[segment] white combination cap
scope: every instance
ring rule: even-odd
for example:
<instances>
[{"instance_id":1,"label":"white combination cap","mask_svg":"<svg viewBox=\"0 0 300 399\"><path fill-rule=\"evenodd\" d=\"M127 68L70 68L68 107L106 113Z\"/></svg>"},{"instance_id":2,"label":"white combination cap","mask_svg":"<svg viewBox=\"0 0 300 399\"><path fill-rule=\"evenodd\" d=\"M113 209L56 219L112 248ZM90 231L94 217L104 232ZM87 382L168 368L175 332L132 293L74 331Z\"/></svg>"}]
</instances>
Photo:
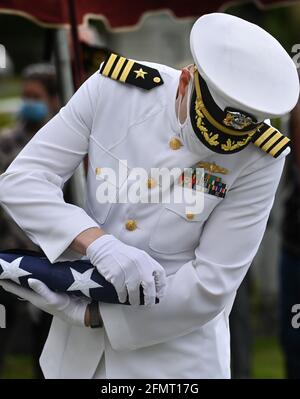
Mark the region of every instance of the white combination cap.
<instances>
[{"instance_id":1,"label":"white combination cap","mask_svg":"<svg viewBox=\"0 0 300 399\"><path fill-rule=\"evenodd\" d=\"M193 26L190 37L191 52L200 75L205 81L211 94L218 106L222 108L230 107L239 109L254 116L258 122L268 118L279 117L291 111L297 103L299 92L299 80L295 64L285 50L277 40L259 26L232 15L221 13L212 13L200 17Z\"/></svg>"}]
</instances>

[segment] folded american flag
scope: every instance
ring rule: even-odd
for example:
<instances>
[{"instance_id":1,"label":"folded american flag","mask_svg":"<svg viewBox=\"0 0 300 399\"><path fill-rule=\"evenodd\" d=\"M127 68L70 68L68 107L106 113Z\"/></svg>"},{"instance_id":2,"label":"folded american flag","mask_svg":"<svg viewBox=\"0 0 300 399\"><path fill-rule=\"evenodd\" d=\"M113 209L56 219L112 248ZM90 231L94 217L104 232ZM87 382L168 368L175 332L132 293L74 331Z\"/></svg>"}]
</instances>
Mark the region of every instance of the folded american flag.
<instances>
[{"instance_id":1,"label":"folded american flag","mask_svg":"<svg viewBox=\"0 0 300 399\"><path fill-rule=\"evenodd\" d=\"M52 264L45 256L33 251L11 250L0 251L0 279L5 280L9 280L30 289L27 280L31 278L39 280L46 284L52 291L66 293L71 295L84 296L102 302L119 304L118 296L112 284L107 281L88 260L84 260L60 262ZM141 286L140 292L141 296L139 304L144 305L143 291ZM123 304L130 305L128 301Z\"/></svg>"}]
</instances>

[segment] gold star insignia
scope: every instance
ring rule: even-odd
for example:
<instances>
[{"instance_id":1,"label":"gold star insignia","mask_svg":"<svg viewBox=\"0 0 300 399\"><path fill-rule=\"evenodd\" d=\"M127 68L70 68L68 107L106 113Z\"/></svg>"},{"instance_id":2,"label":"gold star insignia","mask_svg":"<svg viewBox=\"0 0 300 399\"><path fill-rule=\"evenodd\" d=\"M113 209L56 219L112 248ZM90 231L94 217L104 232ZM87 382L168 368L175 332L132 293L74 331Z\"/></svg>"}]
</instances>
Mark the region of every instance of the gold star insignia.
<instances>
[{"instance_id":1,"label":"gold star insignia","mask_svg":"<svg viewBox=\"0 0 300 399\"><path fill-rule=\"evenodd\" d=\"M145 79L145 75L149 73L142 70L144 69L140 68L139 70L134 70L134 73L136 73L136 78L143 77L141 78Z\"/></svg>"}]
</instances>

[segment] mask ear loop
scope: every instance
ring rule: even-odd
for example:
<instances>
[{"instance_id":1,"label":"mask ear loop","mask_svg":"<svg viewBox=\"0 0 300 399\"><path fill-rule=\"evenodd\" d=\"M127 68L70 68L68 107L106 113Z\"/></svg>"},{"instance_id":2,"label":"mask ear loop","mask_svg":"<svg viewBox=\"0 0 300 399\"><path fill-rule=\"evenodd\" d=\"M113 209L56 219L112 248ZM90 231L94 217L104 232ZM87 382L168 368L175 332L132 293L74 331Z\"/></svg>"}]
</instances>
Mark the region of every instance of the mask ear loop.
<instances>
[{"instance_id":1,"label":"mask ear loop","mask_svg":"<svg viewBox=\"0 0 300 399\"><path fill-rule=\"evenodd\" d=\"M194 73L194 80L195 84L196 96L198 101L202 101L202 99L200 87L199 76L197 68L195 66Z\"/></svg>"}]
</instances>

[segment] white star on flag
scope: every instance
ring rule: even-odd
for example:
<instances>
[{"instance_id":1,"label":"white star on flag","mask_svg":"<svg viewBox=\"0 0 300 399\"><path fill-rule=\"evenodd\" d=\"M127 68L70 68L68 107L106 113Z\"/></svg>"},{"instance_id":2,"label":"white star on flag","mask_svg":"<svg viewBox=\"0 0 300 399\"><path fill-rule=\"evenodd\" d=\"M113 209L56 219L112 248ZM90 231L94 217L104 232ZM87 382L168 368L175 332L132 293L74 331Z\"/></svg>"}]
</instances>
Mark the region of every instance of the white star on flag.
<instances>
[{"instance_id":1,"label":"white star on flag","mask_svg":"<svg viewBox=\"0 0 300 399\"><path fill-rule=\"evenodd\" d=\"M91 288L95 288L102 287L101 285L92 280L91 281L91 276L94 270L93 268L89 269L83 273L78 272L70 267L70 269L74 279L74 281L71 286L66 290L69 291L73 291L78 290L88 297L90 297L89 289Z\"/></svg>"},{"instance_id":2,"label":"white star on flag","mask_svg":"<svg viewBox=\"0 0 300 399\"><path fill-rule=\"evenodd\" d=\"M0 259L0 266L2 267L3 271L0 276L0 279L8 279L12 280L18 284L20 284L19 277L27 276L33 274L20 268L20 264L23 258L24 257L21 257L14 260L10 263L2 259Z\"/></svg>"}]
</instances>

